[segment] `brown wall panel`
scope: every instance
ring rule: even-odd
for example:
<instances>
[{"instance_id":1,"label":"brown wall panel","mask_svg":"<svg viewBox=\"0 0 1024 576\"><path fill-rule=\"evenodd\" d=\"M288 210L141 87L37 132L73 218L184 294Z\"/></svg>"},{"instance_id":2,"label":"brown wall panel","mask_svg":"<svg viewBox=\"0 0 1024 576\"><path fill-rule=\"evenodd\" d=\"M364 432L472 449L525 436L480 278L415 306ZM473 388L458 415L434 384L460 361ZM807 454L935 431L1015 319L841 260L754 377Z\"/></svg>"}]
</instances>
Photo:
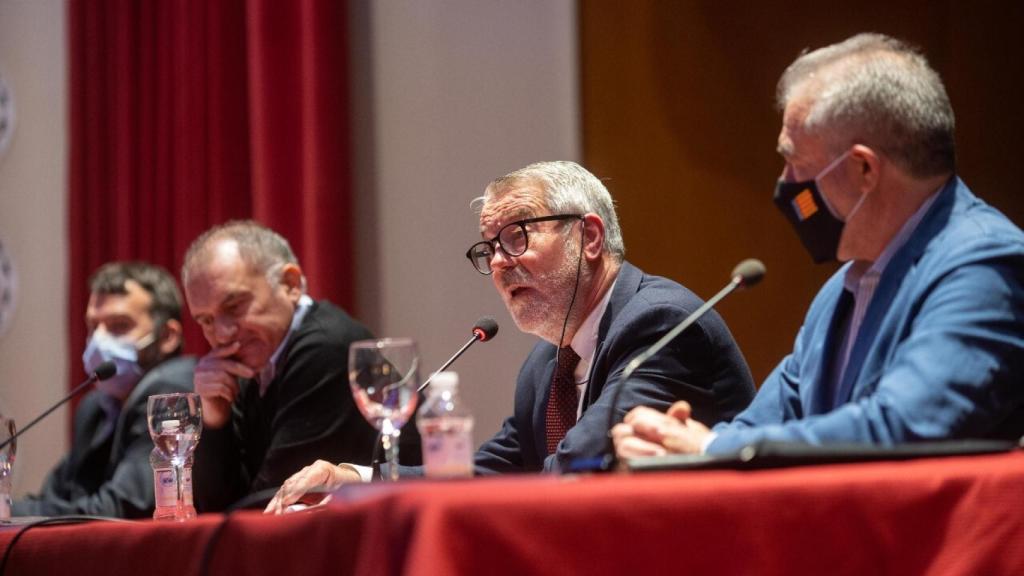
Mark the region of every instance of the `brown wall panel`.
<instances>
[{"instance_id":1,"label":"brown wall panel","mask_svg":"<svg viewBox=\"0 0 1024 576\"><path fill-rule=\"evenodd\" d=\"M770 199L782 162L774 152L780 117L774 107L775 84L784 67L804 48L823 46L862 31L879 31L919 44L945 80L957 116L959 172L976 193L1008 214L1019 225L1024 222L1024 199L1017 190L1024 176L1024 116L1019 109L1024 100L1024 2L865 1L845 4L791 0L767 2L705 2L687 1L580 2L581 76L585 164L608 184L618 203L627 247L627 258L648 271L674 278L707 298L720 288L735 263L749 255L762 259L769 268L765 283L749 293L736 294L719 308L738 340L759 382L789 350L812 296L836 266L814 266Z\"/></svg>"}]
</instances>

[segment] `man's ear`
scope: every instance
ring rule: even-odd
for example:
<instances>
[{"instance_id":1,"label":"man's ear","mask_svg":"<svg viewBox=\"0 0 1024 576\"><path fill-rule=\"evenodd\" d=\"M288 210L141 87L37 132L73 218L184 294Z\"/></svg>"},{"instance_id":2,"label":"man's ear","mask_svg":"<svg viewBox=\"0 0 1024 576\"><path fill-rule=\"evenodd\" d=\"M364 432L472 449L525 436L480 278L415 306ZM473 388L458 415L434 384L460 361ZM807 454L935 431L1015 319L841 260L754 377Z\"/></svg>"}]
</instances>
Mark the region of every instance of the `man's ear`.
<instances>
[{"instance_id":1,"label":"man's ear","mask_svg":"<svg viewBox=\"0 0 1024 576\"><path fill-rule=\"evenodd\" d=\"M296 264L292 263L283 264L280 275L280 282L285 288L289 297L294 301L297 302L302 293L303 283L303 274L300 267Z\"/></svg>"},{"instance_id":2,"label":"man's ear","mask_svg":"<svg viewBox=\"0 0 1024 576\"><path fill-rule=\"evenodd\" d=\"M857 164L858 187L861 194L868 193L874 190L878 186L880 175L880 160L878 155L874 150L867 146L858 144L853 146L851 154Z\"/></svg>"},{"instance_id":3,"label":"man's ear","mask_svg":"<svg viewBox=\"0 0 1024 576\"><path fill-rule=\"evenodd\" d=\"M181 322L175 319L168 319L163 325L157 337L158 349L162 358L166 357L174 353L181 346L183 337L183 328Z\"/></svg>"},{"instance_id":4,"label":"man's ear","mask_svg":"<svg viewBox=\"0 0 1024 576\"><path fill-rule=\"evenodd\" d=\"M603 220L596 214L592 213L584 214L582 225L584 230L583 234L584 244L584 255L586 259L592 261L600 258L603 252L604 247L605 227Z\"/></svg>"}]
</instances>

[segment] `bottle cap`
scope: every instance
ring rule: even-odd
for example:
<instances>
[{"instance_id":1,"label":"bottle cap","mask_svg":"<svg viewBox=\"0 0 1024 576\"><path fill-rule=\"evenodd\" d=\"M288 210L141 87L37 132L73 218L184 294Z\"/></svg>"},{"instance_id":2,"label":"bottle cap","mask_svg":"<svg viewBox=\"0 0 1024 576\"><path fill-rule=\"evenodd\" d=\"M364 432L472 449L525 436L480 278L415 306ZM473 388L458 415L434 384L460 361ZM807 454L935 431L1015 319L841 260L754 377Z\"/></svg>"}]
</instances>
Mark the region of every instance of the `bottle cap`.
<instances>
[{"instance_id":1,"label":"bottle cap","mask_svg":"<svg viewBox=\"0 0 1024 576\"><path fill-rule=\"evenodd\" d=\"M445 371L437 374L431 382L430 386L432 390L439 392L444 391L455 391L458 387L458 374L453 371Z\"/></svg>"}]
</instances>

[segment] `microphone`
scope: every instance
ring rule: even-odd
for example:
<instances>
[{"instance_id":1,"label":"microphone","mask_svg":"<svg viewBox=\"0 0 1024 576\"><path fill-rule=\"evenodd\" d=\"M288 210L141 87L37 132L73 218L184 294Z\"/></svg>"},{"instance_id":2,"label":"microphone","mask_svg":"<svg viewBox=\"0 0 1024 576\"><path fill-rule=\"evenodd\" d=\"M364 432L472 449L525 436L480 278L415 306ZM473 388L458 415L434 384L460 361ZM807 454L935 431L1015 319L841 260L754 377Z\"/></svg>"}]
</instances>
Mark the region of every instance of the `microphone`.
<instances>
[{"instance_id":1,"label":"microphone","mask_svg":"<svg viewBox=\"0 0 1024 576\"><path fill-rule=\"evenodd\" d=\"M116 373L116 365L111 361L107 361L102 363L91 373L87 379L77 386L65 397L49 408L20 430L0 444L0 450L12 443L21 435L31 428L52 412L75 396L87 387L97 381L108 379Z\"/></svg>"},{"instance_id":2,"label":"microphone","mask_svg":"<svg viewBox=\"0 0 1024 576\"><path fill-rule=\"evenodd\" d=\"M478 341L483 342L491 340L498 333L498 324L493 318L485 316L478 319L472 330L472 337L451 357L439 368L430 375L417 389L417 394L421 393L439 373L445 370L471 346ZM371 458L371 463L376 475L378 466L383 467L379 460L379 449L381 445L382 436L383 432L378 432Z\"/></svg>"},{"instance_id":3,"label":"microphone","mask_svg":"<svg viewBox=\"0 0 1024 576\"><path fill-rule=\"evenodd\" d=\"M610 429L614 426L619 397L635 370L650 358L661 350L681 333L698 320L724 298L737 289L754 286L762 280L766 272L766 267L759 259L745 259L733 269L730 281L724 288L685 318L676 326L646 350L629 362L623 372L619 385L612 398L607 427L607 444L608 452L599 467L604 470L611 470L618 464ZM584 467L591 463L579 463Z\"/></svg>"},{"instance_id":4,"label":"microphone","mask_svg":"<svg viewBox=\"0 0 1024 576\"><path fill-rule=\"evenodd\" d=\"M472 337L450 358L425 381L417 388L417 393L421 392L427 387L437 374L445 370L471 346L478 341L483 342L491 340L498 333L498 325L494 319L490 317L481 317L477 321L472 330Z\"/></svg>"},{"instance_id":5,"label":"microphone","mask_svg":"<svg viewBox=\"0 0 1024 576\"><path fill-rule=\"evenodd\" d=\"M477 322L473 329L473 334L476 335L481 342L490 340L498 333L498 325L494 319L490 317L481 317Z\"/></svg>"}]
</instances>

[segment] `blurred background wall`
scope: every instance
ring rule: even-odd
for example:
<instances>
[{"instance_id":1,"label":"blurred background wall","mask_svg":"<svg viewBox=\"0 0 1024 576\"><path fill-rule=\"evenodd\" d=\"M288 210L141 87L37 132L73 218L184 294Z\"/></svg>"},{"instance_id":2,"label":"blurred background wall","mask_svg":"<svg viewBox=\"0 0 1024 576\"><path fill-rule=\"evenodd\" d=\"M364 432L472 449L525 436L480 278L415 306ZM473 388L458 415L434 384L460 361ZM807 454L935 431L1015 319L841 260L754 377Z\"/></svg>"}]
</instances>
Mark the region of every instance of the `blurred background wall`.
<instances>
[{"instance_id":1,"label":"blurred background wall","mask_svg":"<svg viewBox=\"0 0 1024 576\"><path fill-rule=\"evenodd\" d=\"M0 411L23 425L67 391L68 353L65 335L71 322L84 323L84 319L67 317L67 227L66 198L67 164L67 65L64 4L58 1L0 0L0 71L14 94L17 124L8 151L0 160L0 238L18 277L17 300L6 334L0 334ZM53 415L18 442L18 453L14 469L15 493L39 489L43 475L66 449L68 419L66 413Z\"/></svg>"},{"instance_id":2,"label":"blurred background wall","mask_svg":"<svg viewBox=\"0 0 1024 576\"><path fill-rule=\"evenodd\" d=\"M919 45L944 80L956 115L959 173L976 194L1002 210L1019 225L1024 224L1024 200L1020 192L1024 166L1019 159L1024 150L1024 36L1018 32L1024 23L1024 3L1009 1L904 0L827 3L804 0L779 0L771 2L653 1L631 2L585 1L580 4L580 68L584 160L592 171L605 178L617 200L627 246L627 257L648 271L674 278L707 298L724 284L733 265L745 257L760 257L769 269L764 283L749 293L732 295L720 308L760 383L790 349L810 300L835 266L814 266L789 227L770 201L783 162L774 150L782 116L774 108L775 85L782 71L803 49L820 47L862 32L882 32Z\"/></svg>"}]
</instances>

